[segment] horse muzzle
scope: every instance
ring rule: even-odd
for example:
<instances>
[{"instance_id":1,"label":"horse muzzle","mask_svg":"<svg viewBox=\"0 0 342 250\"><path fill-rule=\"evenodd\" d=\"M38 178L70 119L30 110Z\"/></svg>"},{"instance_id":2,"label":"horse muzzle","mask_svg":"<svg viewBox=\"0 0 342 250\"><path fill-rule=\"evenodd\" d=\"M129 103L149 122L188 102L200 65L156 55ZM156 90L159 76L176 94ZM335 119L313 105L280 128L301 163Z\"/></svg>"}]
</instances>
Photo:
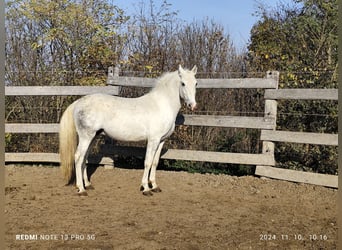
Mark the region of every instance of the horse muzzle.
<instances>
[{"instance_id":1,"label":"horse muzzle","mask_svg":"<svg viewBox=\"0 0 342 250\"><path fill-rule=\"evenodd\" d=\"M193 111L197 108L197 103L195 102L193 103L189 103L188 106L192 112Z\"/></svg>"}]
</instances>

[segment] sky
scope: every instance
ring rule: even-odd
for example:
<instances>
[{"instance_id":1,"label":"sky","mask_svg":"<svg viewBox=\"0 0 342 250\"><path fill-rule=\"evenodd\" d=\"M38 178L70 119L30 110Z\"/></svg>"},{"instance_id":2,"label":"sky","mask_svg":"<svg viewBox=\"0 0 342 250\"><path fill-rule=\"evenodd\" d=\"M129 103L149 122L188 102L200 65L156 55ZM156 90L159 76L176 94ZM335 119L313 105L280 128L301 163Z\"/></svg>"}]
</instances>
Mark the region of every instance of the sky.
<instances>
[{"instance_id":1,"label":"sky","mask_svg":"<svg viewBox=\"0 0 342 250\"><path fill-rule=\"evenodd\" d=\"M250 35L250 31L253 25L258 20L257 16L253 15L257 9L258 3L265 3L268 8L274 8L280 3L293 5L293 0L168 0L167 2L173 5L171 10L178 11L178 17L183 20L190 22L197 20L202 20L207 17L213 19L224 27L226 31L231 37L236 48L241 49L245 48L249 41ZM115 4L126 12L126 15L130 15L134 13L138 5L141 0L112 0ZM153 0L158 7L164 0Z\"/></svg>"}]
</instances>

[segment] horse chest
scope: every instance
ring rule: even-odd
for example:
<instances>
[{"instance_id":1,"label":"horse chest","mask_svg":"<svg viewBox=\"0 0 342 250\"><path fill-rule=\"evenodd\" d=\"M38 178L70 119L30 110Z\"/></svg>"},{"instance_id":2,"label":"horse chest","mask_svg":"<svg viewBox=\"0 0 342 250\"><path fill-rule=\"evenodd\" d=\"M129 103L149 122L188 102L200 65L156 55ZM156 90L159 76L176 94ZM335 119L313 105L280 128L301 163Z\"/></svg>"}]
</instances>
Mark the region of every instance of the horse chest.
<instances>
[{"instance_id":1,"label":"horse chest","mask_svg":"<svg viewBox=\"0 0 342 250\"><path fill-rule=\"evenodd\" d=\"M175 128L175 122L174 122L170 124L171 125L166 128L165 127L165 131L162 137L161 136L161 140L164 140L170 136L172 136L170 135L174 132Z\"/></svg>"}]
</instances>

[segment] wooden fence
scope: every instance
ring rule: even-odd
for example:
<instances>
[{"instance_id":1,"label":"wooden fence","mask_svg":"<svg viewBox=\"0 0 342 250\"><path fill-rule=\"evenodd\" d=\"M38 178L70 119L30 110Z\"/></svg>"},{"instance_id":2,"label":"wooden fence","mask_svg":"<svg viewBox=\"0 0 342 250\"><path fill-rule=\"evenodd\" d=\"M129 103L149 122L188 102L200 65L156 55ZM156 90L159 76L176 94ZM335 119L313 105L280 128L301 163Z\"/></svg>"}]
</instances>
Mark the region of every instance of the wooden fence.
<instances>
[{"instance_id":1,"label":"wooden fence","mask_svg":"<svg viewBox=\"0 0 342 250\"><path fill-rule=\"evenodd\" d=\"M215 152L190 150L164 149L160 158L170 159L226 163L252 165L256 166L256 175L298 182L310 183L332 187L337 187L337 176L311 173L275 168L274 147L274 142L286 142L331 145L337 146L337 134L305 133L282 131L276 131L277 99L304 99L337 100L337 89L278 89L279 72L267 72L265 78L219 79L198 79L198 88L248 88L265 89L265 108L263 117L204 115L181 115L177 118L176 125L208 126L261 129L261 138L263 145L262 153L257 154ZM50 95L56 96L65 95L84 95L94 93L107 93L118 96L120 86L153 87L156 79L136 77L121 77L117 68L110 68L108 73L107 86L99 87L58 86L48 87L5 87L5 96L23 96ZM58 133L59 124L41 124L5 123L5 133ZM5 162L59 162L59 154L53 153L5 153ZM112 159L115 154L144 155L144 149L128 147L113 147L111 152L100 152L107 156L95 161L105 165L114 164Z\"/></svg>"}]
</instances>

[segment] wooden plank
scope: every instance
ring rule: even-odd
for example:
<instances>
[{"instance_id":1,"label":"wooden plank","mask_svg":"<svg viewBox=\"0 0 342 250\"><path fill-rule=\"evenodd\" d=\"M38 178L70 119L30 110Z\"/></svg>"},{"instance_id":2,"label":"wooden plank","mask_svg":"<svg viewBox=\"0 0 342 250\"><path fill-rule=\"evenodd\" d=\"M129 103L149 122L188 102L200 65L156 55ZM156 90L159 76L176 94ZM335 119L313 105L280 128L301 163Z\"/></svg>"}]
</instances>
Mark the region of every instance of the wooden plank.
<instances>
[{"instance_id":1,"label":"wooden plank","mask_svg":"<svg viewBox=\"0 0 342 250\"><path fill-rule=\"evenodd\" d=\"M22 123L18 123L12 124L9 123L5 124L5 133L58 133L59 131L59 124L56 123L52 124L34 124Z\"/></svg>"},{"instance_id":2,"label":"wooden plank","mask_svg":"<svg viewBox=\"0 0 342 250\"><path fill-rule=\"evenodd\" d=\"M200 151L190 150L168 149L164 149L161 154L161 159L172 159L181 160L198 161L205 162L228 163L236 164L255 165L269 165L274 166L275 164L274 156L269 154L258 154L236 153L216 152ZM106 155L117 155L134 156L142 158L145 156L145 152L146 148L138 147L128 147L126 146L122 147L115 146L111 147L106 147L101 151ZM259 163L263 162L263 164Z\"/></svg>"},{"instance_id":3,"label":"wooden plank","mask_svg":"<svg viewBox=\"0 0 342 250\"><path fill-rule=\"evenodd\" d=\"M263 117L224 116L197 115L179 115L176 121L176 125L184 125L203 126L224 127L241 128L264 129L272 129L274 126L274 120L270 119L266 119ZM57 123L46 124L22 123L5 123L5 132L8 133L59 133L59 124Z\"/></svg>"},{"instance_id":4,"label":"wooden plank","mask_svg":"<svg viewBox=\"0 0 342 250\"><path fill-rule=\"evenodd\" d=\"M119 95L119 87L113 86L11 86L13 87L5 86L5 95L8 96L54 96L56 95L61 96L82 95L86 95L98 93L104 93L112 95Z\"/></svg>"},{"instance_id":5,"label":"wooden plank","mask_svg":"<svg viewBox=\"0 0 342 250\"><path fill-rule=\"evenodd\" d=\"M324 145L328 145L337 146L338 144L338 134L334 134L314 133L295 132L285 131L280 131L262 130L261 133L261 140L270 141L284 142L295 143L304 143L311 144Z\"/></svg>"},{"instance_id":6,"label":"wooden plank","mask_svg":"<svg viewBox=\"0 0 342 250\"><path fill-rule=\"evenodd\" d=\"M204 126L223 127L242 128L265 129L273 129L275 123L274 119L266 119L263 117L255 117L233 116L226 116L204 115L179 115L176 121L176 125L183 125Z\"/></svg>"},{"instance_id":7,"label":"wooden plank","mask_svg":"<svg viewBox=\"0 0 342 250\"><path fill-rule=\"evenodd\" d=\"M174 159L179 160L200 161L209 162L226 163L239 164L254 165L275 165L274 157L270 155L258 154L227 153L219 152L198 151L190 150L183 150L169 149L163 151L161 157L163 159ZM5 162L39 162L60 163L59 154L53 153L5 153ZM110 156L119 155L133 155L137 157L144 157L146 148L132 147L114 147L114 150L112 147L110 154L104 154L101 152L101 157L91 158L89 162L102 163L108 164L108 160Z\"/></svg>"},{"instance_id":8,"label":"wooden plank","mask_svg":"<svg viewBox=\"0 0 342 250\"><path fill-rule=\"evenodd\" d=\"M198 88L244 88L242 89L258 88L263 89L276 88L278 82L274 79L258 78L238 78L236 79L198 79Z\"/></svg>"},{"instance_id":9,"label":"wooden plank","mask_svg":"<svg viewBox=\"0 0 342 250\"><path fill-rule=\"evenodd\" d=\"M60 157L58 153L5 153L5 162L8 163L13 162L42 163L60 163ZM113 160L109 157L105 157L99 156L97 157L89 157L87 163L93 164L108 165L113 165Z\"/></svg>"},{"instance_id":10,"label":"wooden plank","mask_svg":"<svg viewBox=\"0 0 342 250\"><path fill-rule=\"evenodd\" d=\"M258 78L238 78L236 79L197 79L198 84L197 88L243 88L247 89L252 88L258 88L262 89L276 88L278 82L274 79ZM117 78L115 77L108 77L107 83L110 84L124 86L147 87L152 87L156 85L157 79L153 78L131 77L121 77L121 76Z\"/></svg>"},{"instance_id":11,"label":"wooden plank","mask_svg":"<svg viewBox=\"0 0 342 250\"><path fill-rule=\"evenodd\" d=\"M338 89L276 89L278 90L271 89L267 89L269 90L265 90L265 96L264 94L265 99L285 99L294 100L292 99L299 100L338 100Z\"/></svg>"},{"instance_id":12,"label":"wooden plank","mask_svg":"<svg viewBox=\"0 0 342 250\"><path fill-rule=\"evenodd\" d=\"M32 162L51 163L59 163L60 161L60 159L59 154L55 153L5 153L5 162Z\"/></svg>"},{"instance_id":13,"label":"wooden plank","mask_svg":"<svg viewBox=\"0 0 342 250\"><path fill-rule=\"evenodd\" d=\"M119 76L121 77L108 77L107 82L107 84L121 86L141 87L154 87L156 83L157 78L153 78L133 77L125 77Z\"/></svg>"},{"instance_id":14,"label":"wooden plank","mask_svg":"<svg viewBox=\"0 0 342 250\"><path fill-rule=\"evenodd\" d=\"M160 157L166 159L186 160L193 161L211 162L224 163L238 164L253 165L259 165L261 161L265 163L261 165L271 165L271 166L275 165L275 161L273 155L259 154L236 153L216 152L201 151L187 150L181 150L172 149L165 151L167 152Z\"/></svg>"},{"instance_id":15,"label":"wooden plank","mask_svg":"<svg viewBox=\"0 0 342 250\"><path fill-rule=\"evenodd\" d=\"M290 181L295 182L305 183L324 186L329 187L338 188L338 176L334 175L330 175L314 173L298 171L286 169L282 169L273 167L265 166L258 166L257 165L255 174L261 176L269 177L271 178Z\"/></svg>"}]
</instances>

